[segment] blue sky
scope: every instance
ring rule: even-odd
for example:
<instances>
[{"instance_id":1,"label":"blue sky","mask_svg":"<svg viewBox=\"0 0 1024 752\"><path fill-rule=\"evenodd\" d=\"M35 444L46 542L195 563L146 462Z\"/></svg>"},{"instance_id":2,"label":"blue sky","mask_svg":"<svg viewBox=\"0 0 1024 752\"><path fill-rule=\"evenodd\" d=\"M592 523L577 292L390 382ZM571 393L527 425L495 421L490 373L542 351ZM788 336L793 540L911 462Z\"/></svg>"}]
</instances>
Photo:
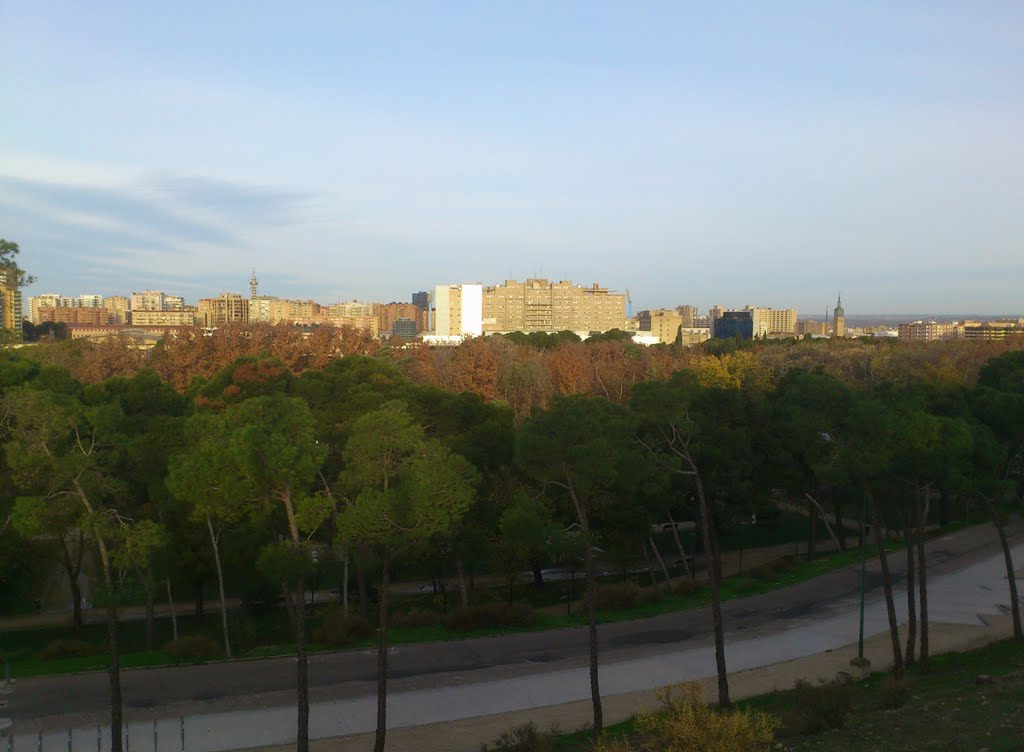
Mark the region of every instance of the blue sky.
<instances>
[{"instance_id":1,"label":"blue sky","mask_svg":"<svg viewBox=\"0 0 1024 752\"><path fill-rule=\"evenodd\" d=\"M40 278L28 292L124 293L153 286L194 298L229 290L244 292L253 265L266 293L333 301L407 299L410 292L446 282L492 282L538 275L631 290L635 308L690 304L793 306L816 315L842 291L847 312L1024 312L1024 4L1009 2L577 2L331 2L60 2L7 0L0 7L0 236L21 243L23 265Z\"/></svg>"}]
</instances>

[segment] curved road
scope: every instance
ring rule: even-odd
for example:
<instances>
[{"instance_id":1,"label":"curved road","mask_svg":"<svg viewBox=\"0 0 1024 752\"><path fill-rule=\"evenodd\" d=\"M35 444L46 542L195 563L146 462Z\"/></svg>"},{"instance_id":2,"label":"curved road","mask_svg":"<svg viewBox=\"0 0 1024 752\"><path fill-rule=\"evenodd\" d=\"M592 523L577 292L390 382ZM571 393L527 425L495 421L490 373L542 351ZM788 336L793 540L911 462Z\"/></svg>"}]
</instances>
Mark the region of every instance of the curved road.
<instances>
[{"instance_id":1,"label":"curved road","mask_svg":"<svg viewBox=\"0 0 1024 752\"><path fill-rule=\"evenodd\" d=\"M126 671L123 675L125 710L133 721L286 706L294 704L294 659L286 657L182 667ZM466 684L477 681L532 675L586 665L588 652L585 629L579 628L437 643L400 646L392 650L390 692ZM859 590L859 567L855 566L769 593L729 601L723 605L727 638L746 639L773 634L849 612ZM102 723L107 711L107 685L105 672L24 679L17 684L7 711L17 727L52 730ZM710 609L704 608L608 625L599 627L602 664L655 656L667 651L709 644L712 640ZM309 656L311 699L312 703L371 695L376 677L375 652L363 650ZM930 576L954 572L1001 553L992 526L980 525L928 542ZM881 580L877 561L868 563L868 600L881 597ZM903 581L906 557L900 552L889 557L897 584ZM1024 528L1013 528L1012 542L1024 541ZM851 618L849 641L856 640L856 620Z\"/></svg>"}]
</instances>

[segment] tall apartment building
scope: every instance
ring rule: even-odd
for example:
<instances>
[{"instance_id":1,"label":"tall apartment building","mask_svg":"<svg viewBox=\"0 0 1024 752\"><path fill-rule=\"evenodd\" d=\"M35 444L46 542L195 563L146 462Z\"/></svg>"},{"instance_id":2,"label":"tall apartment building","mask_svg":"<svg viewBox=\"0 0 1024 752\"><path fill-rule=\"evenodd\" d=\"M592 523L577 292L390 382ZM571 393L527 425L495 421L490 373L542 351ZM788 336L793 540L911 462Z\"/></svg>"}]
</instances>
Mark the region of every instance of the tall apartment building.
<instances>
[{"instance_id":1,"label":"tall apartment building","mask_svg":"<svg viewBox=\"0 0 1024 752\"><path fill-rule=\"evenodd\" d=\"M185 306L184 296L168 295L164 294L164 310L182 310Z\"/></svg>"},{"instance_id":2,"label":"tall apartment building","mask_svg":"<svg viewBox=\"0 0 1024 752\"><path fill-rule=\"evenodd\" d=\"M753 312L749 309L734 311L725 311L715 322L713 333L714 338L725 339L736 338L750 340L754 335L754 325Z\"/></svg>"},{"instance_id":3,"label":"tall apartment building","mask_svg":"<svg viewBox=\"0 0 1024 752\"><path fill-rule=\"evenodd\" d=\"M0 268L0 328L13 332L20 337L22 330L22 295L16 275L1 267Z\"/></svg>"},{"instance_id":4,"label":"tall apartment building","mask_svg":"<svg viewBox=\"0 0 1024 752\"><path fill-rule=\"evenodd\" d=\"M956 323L928 321L917 321L898 325L898 336L901 341L936 341L952 339L959 337L965 327Z\"/></svg>"},{"instance_id":5,"label":"tall apartment building","mask_svg":"<svg viewBox=\"0 0 1024 752\"><path fill-rule=\"evenodd\" d=\"M196 326L198 311L196 307L183 307L178 309L156 310L139 310L131 313L131 326L147 327L168 326L176 327L187 326Z\"/></svg>"},{"instance_id":6,"label":"tall apartment building","mask_svg":"<svg viewBox=\"0 0 1024 752\"><path fill-rule=\"evenodd\" d=\"M196 317L197 323L206 328L211 328L231 323L241 323L245 324L249 322L249 300L240 295L233 293L225 293L216 298L199 299Z\"/></svg>"},{"instance_id":7,"label":"tall apartment building","mask_svg":"<svg viewBox=\"0 0 1024 752\"><path fill-rule=\"evenodd\" d=\"M274 300L269 302L267 307L269 323L274 324L284 323L307 326L323 322L322 307L313 300Z\"/></svg>"},{"instance_id":8,"label":"tall apartment building","mask_svg":"<svg viewBox=\"0 0 1024 752\"><path fill-rule=\"evenodd\" d=\"M691 344L706 340L710 334L705 327L696 326L699 318L697 310L694 306L685 305L670 309L658 309L641 311L638 315L638 330L642 332L649 332L658 338L659 343L666 344L674 344L678 337L683 344Z\"/></svg>"},{"instance_id":9,"label":"tall apartment building","mask_svg":"<svg viewBox=\"0 0 1024 752\"><path fill-rule=\"evenodd\" d=\"M273 302L280 299L276 297L267 295L257 295L250 298L250 323L270 323L270 307Z\"/></svg>"},{"instance_id":10,"label":"tall apartment building","mask_svg":"<svg viewBox=\"0 0 1024 752\"><path fill-rule=\"evenodd\" d=\"M455 337L478 336L483 335L483 287L479 284L453 284L435 286L433 304L434 336L448 338Z\"/></svg>"},{"instance_id":11,"label":"tall apartment building","mask_svg":"<svg viewBox=\"0 0 1024 752\"><path fill-rule=\"evenodd\" d=\"M426 327L420 327L422 309L412 303L390 303L377 305L378 325L380 333L392 334L395 322L402 320L411 321L416 328L414 335Z\"/></svg>"},{"instance_id":12,"label":"tall apartment building","mask_svg":"<svg viewBox=\"0 0 1024 752\"><path fill-rule=\"evenodd\" d=\"M751 310L753 320L755 337L777 336L797 336L797 309L777 309L747 306L746 310Z\"/></svg>"},{"instance_id":13,"label":"tall apartment building","mask_svg":"<svg viewBox=\"0 0 1024 752\"><path fill-rule=\"evenodd\" d=\"M963 322L962 337L969 340L994 341L1014 337L1024 337L1024 319L1007 321L1005 320L986 322L967 321Z\"/></svg>"},{"instance_id":14,"label":"tall apartment building","mask_svg":"<svg viewBox=\"0 0 1024 752\"><path fill-rule=\"evenodd\" d=\"M52 293L28 297L28 313L31 323L38 325L43 321L40 315L40 311L43 306L48 306L54 308L61 306L63 298L58 294Z\"/></svg>"},{"instance_id":15,"label":"tall apartment building","mask_svg":"<svg viewBox=\"0 0 1024 752\"><path fill-rule=\"evenodd\" d=\"M105 308L74 306L41 306L38 311L39 323L49 322L69 324L76 324L97 326L98 325L108 325L108 314Z\"/></svg>"},{"instance_id":16,"label":"tall apartment building","mask_svg":"<svg viewBox=\"0 0 1024 752\"><path fill-rule=\"evenodd\" d=\"M752 325L752 337L761 338L771 336L797 336L797 309L775 309L748 305L741 309L726 309L721 306L716 305L709 310L709 319L711 336L717 337L715 322L724 318L726 313L735 312L749 312Z\"/></svg>"},{"instance_id":17,"label":"tall apartment building","mask_svg":"<svg viewBox=\"0 0 1024 752\"><path fill-rule=\"evenodd\" d=\"M354 301L345 303L333 304L323 309L327 323L337 327L348 326L368 331L375 337L379 331L379 323L376 311L375 304Z\"/></svg>"},{"instance_id":18,"label":"tall apartment building","mask_svg":"<svg viewBox=\"0 0 1024 752\"><path fill-rule=\"evenodd\" d=\"M421 309L425 309L429 307L429 293L426 291L420 291L412 293L411 298L411 303Z\"/></svg>"},{"instance_id":19,"label":"tall apartment building","mask_svg":"<svg viewBox=\"0 0 1024 752\"><path fill-rule=\"evenodd\" d=\"M514 280L507 280L502 284L482 288L482 329L484 333L499 332L546 332L569 331L588 333L604 332L613 329L626 329L626 294L609 291L595 283L589 287L575 285L570 281L553 282L538 277L521 283Z\"/></svg>"},{"instance_id":20,"label":"tall apartment building","mask_svg":"<svg viewBox=\"0 0 1024 752\"><path fill-rule=\"evenodd\" d=\"M153 290L138 292L131 292L131 311L146 310L164 310L165 293Z\"/></svg>"},{"instance_id":21,"label":"tall apartment building","mask_svg":"<svg viewBox=\"0 0 1024 752\"><path fill-rule=\"evenodd\" d=\"M802 320L798 322L797 330L797 334L801 336L807 335L816 336L825 336L828 334L829 326L827 321L807 320Z\"/></svg>"},{"instance_id":22,"label":"tall apartment building","mask_svg":"<svg viewBox=\"0 0 1024 752\"><path fill-rule=\"evenodd\" d=\"M671 344L675 342L677 337L684 325L683 315L676 309L656 309L640 311L638 315L638 324L640 332L650 332L651 336L657 337L660 344Z\"/></svg>"},{"instance_id":23,"label":"tall apartment building","mask_svg":"<svg viewBox=\"0 0 1024 752\"><path fill-rule=\"evenodd\" d=\"M130 323L130 299L123 296L109 296L104 299L103 306L107 312L108 319L108 323L112 325L125 325Z\"/></svg>"}]
</instances>

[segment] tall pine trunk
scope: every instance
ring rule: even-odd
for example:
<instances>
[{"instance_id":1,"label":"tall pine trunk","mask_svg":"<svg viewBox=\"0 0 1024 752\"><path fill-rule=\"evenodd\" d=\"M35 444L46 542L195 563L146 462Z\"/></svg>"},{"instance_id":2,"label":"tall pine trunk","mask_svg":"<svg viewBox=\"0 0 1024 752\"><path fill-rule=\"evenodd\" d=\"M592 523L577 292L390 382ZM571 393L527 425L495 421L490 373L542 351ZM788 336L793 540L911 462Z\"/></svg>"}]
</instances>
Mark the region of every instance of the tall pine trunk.
<instances>
[{"instance_id":1,"label":"tall pine trunk","mask_svg":"<svg viewBox=\"0 0 1024 752\"><path fill-rule=\"evenodd\" d=\"M837 499L833 499L833 509L835 524L835 528L838 532L838 536L840 544L840 549L844 551L847 550L847 541L846 528L842 519L842 513L841 502Z\"/></svg>"},{"instance_id":2,"label":"tall pine trunk","mask_svg":"<svg viewBox=\"0 0 1024 752\"><path fill-rule=\"evenodd\" d=\"M144 578L146 590L145 619L145 649L149 651L153 650L154 642L155 618L155 585L151 567L147 567L146 573Z\"/></svg>"},{"instance_id":3,"label":"tall pine trunk","mask_svg":"<svg viewBox=\"0 0 1024 752\"><path fill-rule=\"evenodd\" d=\"M172 623L172 630L173 640L177 641L179 637L177 616L170 578L168 575L166 578L167 602L169 607Z\"/></svg>"},{"instance_id":4,"label":"tall pine trunk","mask_svg":"<svg viewBox=\"0 0 1024 752\"><path fill-rule=\"evenodd\" d=\"M1014 638L1019 641L1024 640L1024 633L1022 629L1020 607L1013 560L1005 529L1005 523L1000 517L998 509L991 501L986 500L986 504L996 528L1003 554L1008 581Z\"/></svg>"},{"instance_id":5,"label":"tall pine trunk","mask_svg":"<svg viewBox=\"0 0 1024 752\"><path fill-rule=\"evenodd\" d=\"M888 562L885 541L883 537L881 518L872 494L866 487L865 492L868 496L871 512L873 536L878 550L883 579L883 588L889 624L889 628L892 644L894 667L894 673L897 678L902 676L904 669L903 659L900 642L898 624L893 594L892 580Z\"/></svg>"},{"instance_id":6,"label":"tall pine trunk","mask_svg":"<svg viewBox=\"0 0 1024 752\"><path fill-rule=\"evenodd\" d=\"M374 752L384 752L387 726L387 690L388 668L388 617L389 599L388 595L390 582L389 562L385 561L383 565L381 592L379 602L378 670L377 695L377 713Z\"/></svg>"},{"instance_id":7,"label":"tall pine trunk","mask_svg":"<svg viewBox=\"0 0 1024 752\"><path fill-rule=\"evenodd\" d=\"M917 531L918 579L920 606L920 662L921 670L927 672L929 668L929 635L927 585L927 567L925 543L924 539L925 527L926 505L922 505L922 494L927 493L927 489L915 494L915 514L918 525ZM908 585L908 590L913 588L912 580Z\"/></svg>"},{"instance_id":8,"label":"tall pine trunk","mask_svg":"<svg viewBox=\"0 0 1024 752\"><path fill-rule=\"evenodd\" d=\"M120 679L120 653L118 619L118 609L113 588L113 583L108 576L108 590L107 621L108 645L110 653L110 661L108 669L108 675L110 694L111 752L122 752L123 703Z\"/></svg>"},{"instance_id":9,"label":"tall pine trunk","mask_svg":"<svg viewBox=\"0 0 1024 752\"><path fill-rule=\"evenodd\" d=\"M78 635L81 629L83 621L82 610L82 597L79 579L84 543L80 535L77 557L77 565L73 563L66 539L62 535L61 540L62 556L66 573L69 580L69 587L73 603L72 620L73 634Z\"/></svg>"},{"instance_id":10,"label":"tall pine trunk","mask_svg":"<svg viewBox=\"0 0 1024 752\"><path fill-rule=\"evenodd\" d=\"M595 737L599 737L603 731L603 710L599 684L598 651L598 637L596 615L596 577L593 554L593 543L590 538L589 525L583 524L583 531L585 539L584 559L586 582L586 604L588 624L589 659L591 696L593 709L593 730Z\"/></svg>"},{"instance_id":11,"label":"tall pine trunk","mask_svg":"<svg viewBox=\"0 0 1024 752\"><path fill-rule=\"evenodd\" d=\"M905 656L906 666L914 665L915 659L917 624L915 590L916 586L915 569L915 553L913 543L912 525L904 519L903 528L907 567L906 575L908 610L907 636Z\"/></svg>"},{"instance_id":12,"label":"tall pine trunk","mask_svg":"<svg viewBox=\"0 0 1024 752\"><path fill-rule=\"evenodd\" d=\"M296 746L297 752L309 752L309 700L305 594L303 577L299 576L296 583L296 591L297 601L294 606L297 666L297 739Z\"/></svg>"},{"instance_id":13,"label":"tall pine trunk","mask_svg":"<svg viewBox=\"0 0 1024 752\"><path fill-rule=\"evenodd\" d=\"M221 610L221 617L224 643L226 654L228 658L232 658L232 651L230 642L228 622L228 615L221 559L219 553L219 535L214 529L211 518L207 515L206 520L214 556L217 575Z\"/></svg>"},{"instance_id":14,"label":"tall pine trunk","mask_svg":"<svg viewBox=\"0 0 1024 752\"><path fill-rule=\"evenodd\" d=\"M719 705L723 708L731 707L725 652L724 627L719 586L721 575L721 558L713 530L713 521L700 476L695 467L693 476L697 493L700 509L702 539L706 554L709 556L708 574L715 638L715 653L718 684Z\"/></svg>"},{"instance_id":15,"label":"tall pine trunk","mask_svg":"<svg viewBox=\"0 0 1024 752\"><path fill-rule=\"evenodd\" d=\"M671 589L672 585L672 582L669 571L663 558L658 548L657 547L652 535L649 535L649 544L653 553L661 568L665 578L667 588Z\"/></svg>"},{"instance_id":16,"label":"tall pine trunk","mask_svg":"<svg viewBox=\"0 0 1024 752\"><path fill-rule=\"evenodd\" d=\"M465 574L463 561L461 556L456 556L456 572L461 608L467 608L469 604L467 582Z\"/></svg>"},{"instance_id":17,"label":"tall pine trunk","mask_svg":"<svg viewBox=\"0 0 1024 752\"><path fill-rule=\"evenodd\" d=\"M809 506L809 527L808 538L807 561L814 560L816 554L817 532L818 510L815 504L808 502Z\"/></svg>"},{"instance_id":18,"label":"tall pine trunk","mask_svg":"<svg viewBox=\"0 0 1024 752\"><path fill-rule=\"evenodd\" d=\"M695 574L690 565L685 549L682 544L678 532L676 523L672 515L670 509L667 514L672 530L674 540L683 563L684 570L691 580L695 579Z\"/></svg>"}]
</instances>

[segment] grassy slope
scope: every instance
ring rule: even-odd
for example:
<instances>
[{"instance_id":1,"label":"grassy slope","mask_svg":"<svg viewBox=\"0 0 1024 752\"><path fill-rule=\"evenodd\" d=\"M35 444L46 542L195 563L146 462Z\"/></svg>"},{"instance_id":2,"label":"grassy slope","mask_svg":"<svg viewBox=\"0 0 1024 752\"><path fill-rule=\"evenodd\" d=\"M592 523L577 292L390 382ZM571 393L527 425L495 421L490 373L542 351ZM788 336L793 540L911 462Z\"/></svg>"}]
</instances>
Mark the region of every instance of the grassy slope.
<instances>
[{"instance_id":1,"label":"grassy slope","mask_svg":"<svg viewBox=\"0 0 1024 752\"><path fill-rule=\"evenodd\" d=\"M913 668L907 673L911 694L902 706L894 708L881 707L889 674L878 673L854 686L852 706L843 728L798 737L784 726L778 732L776 749L797 752L973 752L979 750L994 752L1024 752L1024 645L1007 640L969 652L933 656L930 673L924 674ZM736 707L762 710L784 718L795 709L795 698L792 690L767 694L736 703ZM554 746L563 752L587 752L593 747L587 731L558 736ZM632 720L608 727L608 733L615 736L636 734ZM992 678L988 683L975 683L982 674Z\"/></svg>"}]
</instances>

